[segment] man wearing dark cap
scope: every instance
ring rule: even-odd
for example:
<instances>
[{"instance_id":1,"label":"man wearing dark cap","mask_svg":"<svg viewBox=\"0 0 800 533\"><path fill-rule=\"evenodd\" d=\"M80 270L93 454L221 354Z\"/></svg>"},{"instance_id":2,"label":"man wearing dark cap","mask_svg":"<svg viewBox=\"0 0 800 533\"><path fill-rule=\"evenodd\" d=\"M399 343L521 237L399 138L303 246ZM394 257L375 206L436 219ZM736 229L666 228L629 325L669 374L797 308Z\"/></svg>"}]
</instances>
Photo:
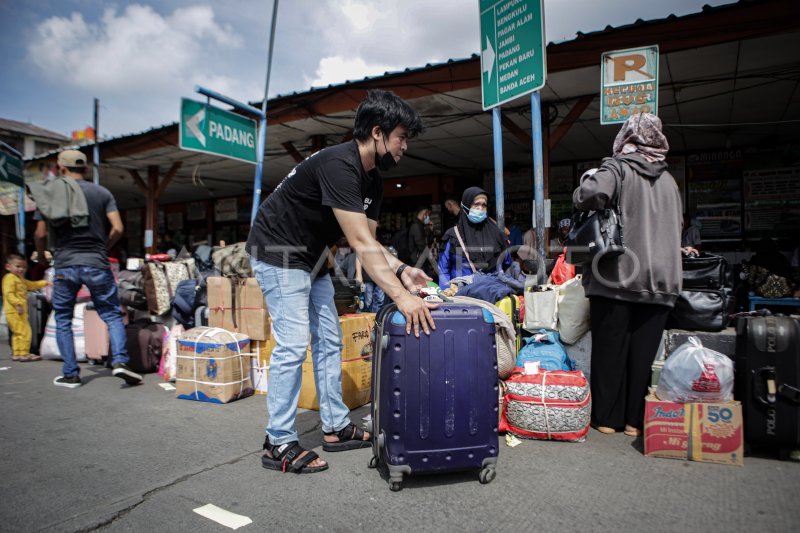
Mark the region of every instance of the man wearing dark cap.
<instances>
[{"instance_id":1,"label":"man wearing dark cap","mask_svg":"<svg viewBox=\"0 0 800 533\"><path fill-rule=\"evenodd\" d=\"M54 265L55 269L52 304L56 320L57 342L63 362L63 374L54 379L54 385L70 388L81 387L80 370L76 362L72 329L72 322L77 293L83 284L89 289L95 309L108 326L112 356L112 375L121 378L130 386L142 382L142 376L132 371L128 366L129 358L126 347L126 334L117 289L108 258L108 251L123 234L123 225L113 196L107 189L84 179L87 168L87 156L78 150L64 150L57 159L59 176L47 182L29 185L37 205L35 238L38 260L46 262L45 250L48 232L53 231L55 239Z\"/></svg>"}]
</instances>

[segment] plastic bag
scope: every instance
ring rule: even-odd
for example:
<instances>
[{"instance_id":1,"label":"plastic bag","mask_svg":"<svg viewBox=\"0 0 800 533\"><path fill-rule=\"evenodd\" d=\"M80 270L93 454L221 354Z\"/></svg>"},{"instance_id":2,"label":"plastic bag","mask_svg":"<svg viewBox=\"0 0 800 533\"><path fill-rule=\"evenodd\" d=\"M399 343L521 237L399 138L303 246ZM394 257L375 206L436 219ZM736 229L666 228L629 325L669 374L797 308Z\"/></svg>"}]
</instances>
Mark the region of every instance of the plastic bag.
<instances>
[{"instance_id":1,"label":"plastic bag","mask_svg":"<svg viewBox=\"0 0 800 533\"><path fill-rule=\"evenodd\" d=\"M550 276L551 282L556 285L561 285L568 281L576 276L576 271L575 266L566 262L566 252L562 252L558 257Z\"/></svg>"},{"instance_id":2,"label":"plastic bag","mask_svg":"<svg viewBox=\"0 0 800 533\"><path fill-rule=\"evenodd\" d=\"M524 295L525 308L525 318L523 327L531 332L542 328L547 329L555 330L557 326L558 314L557 302L559 293L556 286L549 285L544 285L533 288L537 290L526 291Z\"/></svg>"},{"instance_id":3,"label":"plastic bag","mask_svg":"<svg viewBox=\"0 0 800 533\"><path fill-rule=\"evenodd\" d=\"M579 275L567 281L559 287L557 303L558 317L558 329L562 342L570 345L576 343L590 328L590 305L582 284L582 276Z\"/></svg>"},{"instance_id":4,"label":"plastic bag","mask_svg":"<svg viewBox=\"0 0 800 533\"><path fill-rule=\"evenodd\" d=\"M656 394L660 400L679 402L717 402L733 400L734 368L733 361L723 354L704 347L696 337L689 337L686 343L682 344L666 361L662 370Z\"/></svg>"}]
</instances>

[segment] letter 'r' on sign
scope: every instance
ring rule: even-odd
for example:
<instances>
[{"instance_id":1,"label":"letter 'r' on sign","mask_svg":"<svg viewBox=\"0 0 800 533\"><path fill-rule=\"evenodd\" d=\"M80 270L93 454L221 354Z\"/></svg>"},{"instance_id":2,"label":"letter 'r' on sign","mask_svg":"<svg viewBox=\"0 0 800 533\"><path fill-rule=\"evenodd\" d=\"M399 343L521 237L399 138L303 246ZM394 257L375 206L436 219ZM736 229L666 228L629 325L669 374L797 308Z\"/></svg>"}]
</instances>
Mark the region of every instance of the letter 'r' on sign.
<instances>
[{"instance_id":1,"label":"letter 'r' on sign","mask_svg":"<svg viewBox=\"0 0 800 533\"><path fill-rule=\"evenodd\" d=\"M638 73L645 77L645 78L652 79L653 75L641 70L645 67L647 60L644 54L631 54L633 55L628 55L612 57L613 65L613 80L616 82L623 81L627 81L626 75L629 71Z\"/></svg>"}]
</instances>

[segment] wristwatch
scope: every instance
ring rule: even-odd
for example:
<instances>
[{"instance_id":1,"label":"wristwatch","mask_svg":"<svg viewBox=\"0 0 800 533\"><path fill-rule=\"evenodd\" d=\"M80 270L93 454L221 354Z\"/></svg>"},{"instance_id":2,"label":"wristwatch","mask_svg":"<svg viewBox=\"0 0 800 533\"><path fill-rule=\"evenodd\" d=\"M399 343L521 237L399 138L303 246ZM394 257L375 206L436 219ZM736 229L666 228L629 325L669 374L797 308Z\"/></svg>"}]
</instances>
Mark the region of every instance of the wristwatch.
<instances>
[{"instance_id":1,"label":"wristwatch","mask_svg":"<svg viewBox=\"0 0 800 533\"><path fill-rule=\"evenodd\" d=\"M407 264L401 264L398 268L395 273L397 278L400 279L403 272L408 266Z\"/></svg>"}]
</instances>

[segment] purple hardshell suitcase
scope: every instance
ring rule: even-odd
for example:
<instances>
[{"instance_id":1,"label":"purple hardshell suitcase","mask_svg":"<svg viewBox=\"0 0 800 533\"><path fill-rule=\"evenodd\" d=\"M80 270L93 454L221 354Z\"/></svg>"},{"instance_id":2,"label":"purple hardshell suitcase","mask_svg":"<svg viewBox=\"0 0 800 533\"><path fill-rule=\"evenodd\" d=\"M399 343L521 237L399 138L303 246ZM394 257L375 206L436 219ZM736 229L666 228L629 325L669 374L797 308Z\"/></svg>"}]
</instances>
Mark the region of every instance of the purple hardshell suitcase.
<instances>
[{"instance_id":1,"label":"purple hardshell suitcase","mask_svg":"<svg viewBox=\"0 0 800 533\"><path fill-rule=\"evenodd\" d=\"M382 463L388 468L390 488L394 492L402 489L403 474L431 473L480 469L480 483L487 483L494 479L498 450L498 376L495 341L496 328L492 315L477 306L446 303L431 311L436 327L429 336L420 331L420 338L406 334L406 319L393 305L385 306L377 316L373 343L372 414L374 431L372 468Z\"/></svg>"}]
</instances>

